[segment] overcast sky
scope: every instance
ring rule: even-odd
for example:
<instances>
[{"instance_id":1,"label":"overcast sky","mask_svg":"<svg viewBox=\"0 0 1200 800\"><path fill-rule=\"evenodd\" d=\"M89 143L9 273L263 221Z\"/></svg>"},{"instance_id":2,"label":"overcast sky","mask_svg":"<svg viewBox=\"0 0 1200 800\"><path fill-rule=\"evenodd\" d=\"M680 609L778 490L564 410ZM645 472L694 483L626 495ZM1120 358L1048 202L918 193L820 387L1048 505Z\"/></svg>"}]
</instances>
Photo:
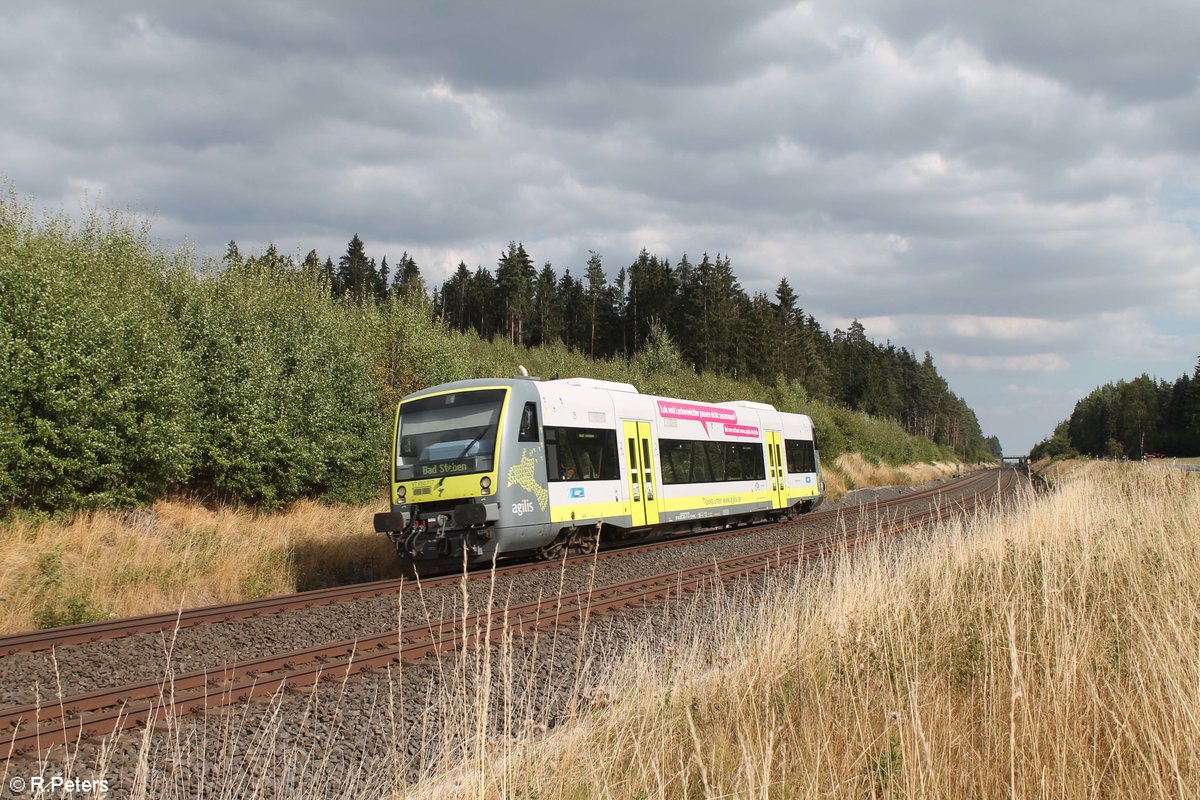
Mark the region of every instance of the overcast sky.
<instances>
[{"instance_id":1,"label":"overcast sky","mask_svg":"<svg viewBox=\"0 0 1200 800\"><path fill-rule=\"evenodd\" d=\"M77 216L84 202L149 214L165 248L191 241L202 254L220 255L231 238L248 254L273 241L284 251L338 257L356 232L376 258L413 254L429 282L439 285L460 260L492 268L509 240L522 240L535 261L580 274L591 249L601 253L610 278L643 248L664 257L725 253L747 291L772 291L786 275L808 310L829 330L860 318L871 338L931 352L940 369L1009 453L1025 452L1096 385L1144 372L1171 380L1195 366L1200 340L1200 2L887 0L691 2L338 2L72 3L45 1L0 9L0 170L24 197Z\"/></svg>"}]
</instances>

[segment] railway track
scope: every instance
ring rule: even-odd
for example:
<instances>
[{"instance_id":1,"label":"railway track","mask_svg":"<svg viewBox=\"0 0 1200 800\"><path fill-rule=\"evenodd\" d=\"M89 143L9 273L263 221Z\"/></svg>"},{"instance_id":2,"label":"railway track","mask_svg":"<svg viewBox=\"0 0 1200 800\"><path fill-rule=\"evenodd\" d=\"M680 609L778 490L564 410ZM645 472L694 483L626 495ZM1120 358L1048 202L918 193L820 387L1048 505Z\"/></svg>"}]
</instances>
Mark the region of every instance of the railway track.
<instances>
[{"instance_id":1,"label":"railway track","mask_svg":"<svg viewBox=\"0 0 1200 800\"><path fill-rule=\"evenodd\" d=\"M977 489L969 500L932 504L921 512L898 515L893 520L865 519L856 527L805 539L792 550L775 548L688 569L683 569L499 609L468 613L446 620L391 630L375 636L337 642L233 664L219 670L205 670L63 698L58 704L0 709L0 759L44 751L52 747L139 726L150 725L170 715L183 715L292 689L425 658L475 643L664 600L723 581L754 575L934 522L953 512L968 512L1011 488L1017 479L1011 471L972 476L954 484L959 490ZM912 494L896 499L910 503L920 496ZM493 580L500 570L474 578ZM647 546L679 546L679 540ZM460 583L462 575L439 579ZM870 506L886 509L896 501ZM583 557L598 560L604 553ZM842 512L822 512L834 516Z\"/></svg>"},{"instance_id":2,"label":"railway track","mask_svg":"<svg viewBox=\"0 0 1200 800\"><path fill-rule=\"evenodd\" d=\"M221 623L393 595L418 589L418 583L407 577L344 586L332 587L286 595L69 626L31 631L0 637L0 657L22 652L33 652L140 634L167 632L199 625ZM751 532L783 526L820 522L854 514L852 509L832 509L781 522L678 536L647 543L608 545L598 554L579 554L568 557L564 563L572 564L682 546L701 541L711 541L747 535ZM991 471L969 475L954 482L870 504L871 509L880 509L938 497L952 490L961 491L989 482ZM562 561L522 562L497 565L494 575L501 576L560 569ZM421 580L419 585L425 589L462 582L462 572ZM493 570L483 569L468 573L468 579L492 578Z\"/></svg>"}]
</instances>

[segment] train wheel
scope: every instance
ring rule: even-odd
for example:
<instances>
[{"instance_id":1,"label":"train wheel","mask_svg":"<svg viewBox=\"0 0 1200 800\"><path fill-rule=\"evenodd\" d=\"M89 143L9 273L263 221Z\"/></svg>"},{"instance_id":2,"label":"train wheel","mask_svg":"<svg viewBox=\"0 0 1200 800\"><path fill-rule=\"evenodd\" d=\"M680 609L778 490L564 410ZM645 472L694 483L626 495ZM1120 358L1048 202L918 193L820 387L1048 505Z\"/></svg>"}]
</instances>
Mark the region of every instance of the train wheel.
<instances>
[{"instance_id":1,"label":"train wheel","mask_svg":"<svg viewBox=\"0 0 1200 800\"><path fill-rule=\"evenodd\" d=\"M537 549L535 552L536 557L541 560L548 561L561 560L567 552L567 539L561 534L551 542Z\"/></svg>"},{"instance_id":2,"label":"train wheel","mask_svg":"<svg viewBox=\"0 0 1200 800\"><path fill-rule=\"evenodd\" d=\"M599 522L595 527L594 530L580 531L575 535L575 543L578 549L581 553L590 555L595 553L599 550L600 542L600 535L603 522Z\"/></svg>"}]
</instances>

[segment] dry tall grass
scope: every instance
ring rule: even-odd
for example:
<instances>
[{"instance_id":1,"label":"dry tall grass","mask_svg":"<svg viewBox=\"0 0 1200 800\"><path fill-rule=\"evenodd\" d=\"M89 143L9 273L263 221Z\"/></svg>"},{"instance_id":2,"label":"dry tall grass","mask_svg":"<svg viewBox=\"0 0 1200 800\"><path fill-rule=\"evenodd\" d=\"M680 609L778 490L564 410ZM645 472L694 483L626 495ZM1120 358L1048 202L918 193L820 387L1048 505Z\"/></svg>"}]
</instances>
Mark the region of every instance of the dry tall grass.
<instances>
[{"instance_id":1,"label":"dry tall grass","mask_svg":"<svg viewBox=\"0 0 1200 800\"><path fill-rule=\"evenodd\" d=\"M831 465L825 465L823 475L826 482L827 499L836 501L852 489L870 487L893 486L915 486L955 475L960 471L962 465L945 462L909 464L895 467L883 461L873 463L857 453L846 453L838 456Z\"/></svg>"},{"instance_id":2,"label":"dry tall grass","mask_svg":"<svg viewBox=\"0 0 1200 800\"><path fill-rule=\"evenodd\" d=\"M474 772L423 786L429 794L469 797L1190 797L1200 783L1200 482L1194 474L1088 463L1060 479L1055 494L1029 501L1022 511L944 526L918 545L880 545L831 562L817 574L779 582L753 602L730 596L718 624L697 622L692 645L681 658L647 646L636 653L611 680L612 705L593 710L559 733L525 743L480 738L470 758Z\"/></svg>"},{"instance_id":3,"label":"dry tall grass","mask_svg":"<svg viewBox=\"0 0 1200 800\"><path fill-rule=\"evenodd\" d=\"M5 525L0 542L0 632L177 609L396 575L395 558L386 539L372 531L371 515L383 505L331 506L308 501L297 502L283 513L259 514L231 508L213 510L192 502L159 501L148 512L79 514L68 522L15 520Z\"/></svg>"},{"instance_id":4,"label":"dry tall grass","mask_svg":"<svg viewBox=\"0 0 1200 800\"><path fill-rule=\"evenodd\" d=\"M168 725L166 744L152 747L149 732L133 767L109 748L88 763L41 767L50 774L106 774L137 797L223 797L650 797L1190 797L1200 775L1200 476L1145 467L1084 463L1059 472L1054 494L1026 500L1021 509L946 525L903 542L861 548L811 571L776 576L766 587L724 590L655 612L644 624L654 632L613 671L598 667L591 652L549 630L533 643L506 639L498 649L478 645L432 667L407 667L365 694L349 685L312 691L297 734L294 709L285 716L278 702L257 712L262 724L243 729L250 710ZM383 721L393 740L367 745L356 738L363 725ZM423 777L415 786L404 783L415 744ZM545 733L545 713L567 715L563 724ZM413 703L421 710L417 724L398 724Z\"/></svg>"}]
</instances>

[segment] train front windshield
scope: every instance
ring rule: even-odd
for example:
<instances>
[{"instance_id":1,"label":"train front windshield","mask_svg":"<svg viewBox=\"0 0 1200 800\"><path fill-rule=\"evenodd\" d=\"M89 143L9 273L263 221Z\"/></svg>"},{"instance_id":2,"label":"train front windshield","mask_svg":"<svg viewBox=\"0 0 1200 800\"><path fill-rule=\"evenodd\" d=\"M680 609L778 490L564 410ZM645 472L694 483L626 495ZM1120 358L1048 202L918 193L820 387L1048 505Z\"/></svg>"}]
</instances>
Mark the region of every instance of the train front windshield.
<instances>
[{"instance_id":1,"label":"train front windshield","mask_svg":"<svg viewBox=\"0 0 1200 800\"><path fill-rule=\"evenodd\" d=\"M460 391L414 399L401 404L396 452L395 481L492 471L493 466L499 419L506 392L502 388Z\"/></svg>"}]
</instances>

